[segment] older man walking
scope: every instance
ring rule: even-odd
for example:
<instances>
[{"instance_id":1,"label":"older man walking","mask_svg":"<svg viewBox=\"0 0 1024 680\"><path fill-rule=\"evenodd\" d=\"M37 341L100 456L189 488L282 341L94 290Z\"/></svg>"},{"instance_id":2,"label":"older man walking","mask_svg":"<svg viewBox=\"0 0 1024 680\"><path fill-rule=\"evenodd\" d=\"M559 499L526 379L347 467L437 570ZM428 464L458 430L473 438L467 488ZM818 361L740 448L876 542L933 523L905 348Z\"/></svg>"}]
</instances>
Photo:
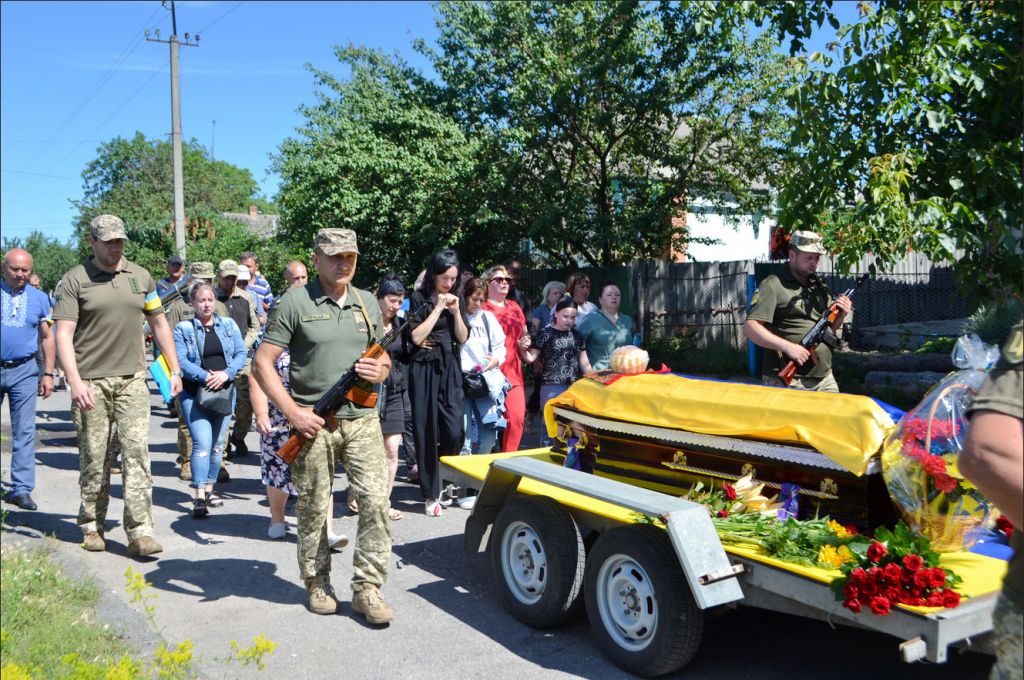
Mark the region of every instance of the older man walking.
<instances>
[{"instance_id":1,"label":"older man walking","mask_svg":"<svg viewBox=\"0 0 1024 680\"><path fill-rule=\"evenodd\" d=\"M3 256L3 277L0 287L2 302L2 318L0 322L0 404L9 396L13 442L11 470L11 482L6 501L24 510L37 510L37 505L30 496L35 484L35 422L36 396L48 398L52 392L55 373L55 356L54 341L50 329L50 306L47 294L28 284L33 264L32 256L23 249L14 247ZM35 358L41 344L44 368L42 376Z\"/></svg>"}]
</instances>

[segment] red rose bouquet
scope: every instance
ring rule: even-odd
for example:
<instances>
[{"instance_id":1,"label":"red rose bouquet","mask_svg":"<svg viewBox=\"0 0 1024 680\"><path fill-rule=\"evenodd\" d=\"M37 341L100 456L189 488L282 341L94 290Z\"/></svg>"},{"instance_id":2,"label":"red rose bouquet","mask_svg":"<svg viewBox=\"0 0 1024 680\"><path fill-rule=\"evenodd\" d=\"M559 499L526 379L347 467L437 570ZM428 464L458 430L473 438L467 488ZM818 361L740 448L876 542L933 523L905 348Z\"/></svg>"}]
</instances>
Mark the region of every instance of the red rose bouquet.
<instances>
[{"instance_id":1,"label":"red rose bouquet","mask_svg":"<svg viewBox=\"0 0 1024 680\"><path fill-rule=\"evenodd\" d=\"M897 603L918 606L954 608L959 605L960 595L953 589L961 580L955 573L939 566L938 553L931 549L929 540L901 522L891 531L883 527L876 529L873 539L857 537L846 545L855 558L839 566L842 576L832 580L831 587L845 608L856 613L867 607L874 615L886 615Z\"/></svg>"}]
</instances>

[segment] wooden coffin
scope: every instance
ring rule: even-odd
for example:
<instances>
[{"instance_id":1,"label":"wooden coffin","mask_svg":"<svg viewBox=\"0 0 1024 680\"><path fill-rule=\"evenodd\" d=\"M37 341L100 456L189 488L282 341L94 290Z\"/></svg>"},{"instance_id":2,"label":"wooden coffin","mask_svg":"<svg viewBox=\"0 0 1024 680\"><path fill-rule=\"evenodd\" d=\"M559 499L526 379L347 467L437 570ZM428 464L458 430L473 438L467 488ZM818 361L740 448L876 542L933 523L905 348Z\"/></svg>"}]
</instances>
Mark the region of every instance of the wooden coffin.
<instances>
[{"instance_id":1,"label":"wooden coffin","mask_svg":"<svg viewBox=\"0 0 1024 680\"><path fill-rule=\"evenodd\" d=\"M770 497L779 492L784 482L799 485L799 517L829 516L844 524L853 524L864 530L894 522L898 516L885 487L878 458L872 459L865 474L859 477L812 448L746 439L699 434L681 430L650 426L585 413L559 404L553 408L558 431L551 453L553 460L564 461L570 437L577 437L576 450L584 470L675 495L684 495L697 481L718 486L724 481L734 481L748 474L766 485L763 494Z\"/></svg>"}]
</instances>

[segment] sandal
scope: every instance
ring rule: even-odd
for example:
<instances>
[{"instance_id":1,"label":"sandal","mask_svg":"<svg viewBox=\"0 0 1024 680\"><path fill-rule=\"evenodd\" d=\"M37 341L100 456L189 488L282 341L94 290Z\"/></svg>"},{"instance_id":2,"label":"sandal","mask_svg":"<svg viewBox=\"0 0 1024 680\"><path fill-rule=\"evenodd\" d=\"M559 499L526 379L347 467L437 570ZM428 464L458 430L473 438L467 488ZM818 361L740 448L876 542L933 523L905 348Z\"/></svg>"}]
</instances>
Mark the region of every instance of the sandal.
<instances>
[{"instance_id":1,"label":"sandal","mask_svg":"<svg viewBox=\"0 0 1024 680\"><path fill-rule=\"evenodd\" d=\"M353 497L348 500L347 506L351 514L359 514L359 509L357 500Z\"/></svg>"},{"instance_id":2,"label":"sandal","mask_svg":"<svg viewBox=\"0 0 1024 680\"><path fill-rule=\"evenodd\" d=\"M388 516L390 521L395 521L402 520L403 516L402 512L397 509L392 507L389 510Z\"/></svg>"},{"instance_id":3,"label":"sandal","mask_svg":"<svg viewBox=\"0 0 1024 680\"><path fill-rule=\"evenodd\" d=\"M206 500L206 506L213 508L217 508L222 507L224 503L222 498L214 492L208 492Z\"/></svg>"}]
</instances>

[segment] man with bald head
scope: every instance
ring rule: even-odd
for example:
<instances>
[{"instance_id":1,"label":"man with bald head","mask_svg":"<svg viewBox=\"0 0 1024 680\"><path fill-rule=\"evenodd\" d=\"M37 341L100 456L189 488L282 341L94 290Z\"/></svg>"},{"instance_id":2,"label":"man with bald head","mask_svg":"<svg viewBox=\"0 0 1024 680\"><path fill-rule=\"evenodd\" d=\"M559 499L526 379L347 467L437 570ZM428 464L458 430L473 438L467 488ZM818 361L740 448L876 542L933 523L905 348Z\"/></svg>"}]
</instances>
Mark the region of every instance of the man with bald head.
<instances>
[{"instance_id":1,"label":"man with bald head","mask_svg":"<svg viewBox=\"0 0 1024 680\"><path fill-rule=\"evenodd\" d=\"M2 264L3 276L0 286L2 302L2 312L0 340L0 405L9 394L13 445L11 471L11 484L6 497L7 502L25 510L36 510L37 506L31 497L35 482L35 413L37 396L49 397L52 392L55 373L55 350L54 339L50 329L50 309L49 300L45 293L28 284L32 272L33 260L28 252L20 248L13 248L4 255ZM44 357L44 370L42 377L35 359L41 343Z\"/></svg>"},{"instance_id":2,"label":"man with bald head","mask_svg":"<svg viewBox=\"0 0 1024 680\"><path fill-rule=\"evenodd\" d=\"M297 260L293 260L286 265L285 272L286 285L288 289L297 286L304 286L308 281L308 270L304 263Z\"/></svg>"}]
</instances>

